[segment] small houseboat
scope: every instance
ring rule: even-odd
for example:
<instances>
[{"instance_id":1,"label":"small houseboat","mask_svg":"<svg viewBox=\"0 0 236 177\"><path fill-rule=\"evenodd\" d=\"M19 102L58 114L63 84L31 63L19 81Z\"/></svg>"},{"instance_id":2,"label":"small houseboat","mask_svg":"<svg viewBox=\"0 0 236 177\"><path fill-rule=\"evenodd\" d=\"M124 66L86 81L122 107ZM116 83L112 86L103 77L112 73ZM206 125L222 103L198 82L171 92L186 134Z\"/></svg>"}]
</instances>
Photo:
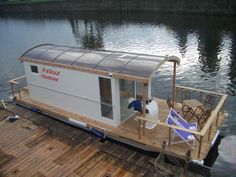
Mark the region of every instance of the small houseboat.
<instances>
[{"instance_id":1,"label":"small houseboat","mask_svg":"<svg viewBox=\"0 0 236 177\"><path fill-rule=\"evenodd\" d=\"M25 75L10 81L13 96L16 103L42 113L87 130L92 131L101 137L108 137L131 145L138 146L147 150L156 151L160 151L164 139L168 144L168 151L179 158L184 158L188 149L192 150L192 158L202 162L206 157L210 149L218 135L221 126L225 117L224 112L224 106L227 95L199 89L176 85L176 71L177 67L180 63L180 59L175 56L158 56L142 54L121 52L92 50L45 44L30 49L23 54L19 59L24 63ZM157 71L165 62L169 62L173 63L173 84L172 93L169 97L164 99L152 97L151 88L151 81ZM21 88L21 81L26 80L28 84Z\"/></svg>"}]
</instances>

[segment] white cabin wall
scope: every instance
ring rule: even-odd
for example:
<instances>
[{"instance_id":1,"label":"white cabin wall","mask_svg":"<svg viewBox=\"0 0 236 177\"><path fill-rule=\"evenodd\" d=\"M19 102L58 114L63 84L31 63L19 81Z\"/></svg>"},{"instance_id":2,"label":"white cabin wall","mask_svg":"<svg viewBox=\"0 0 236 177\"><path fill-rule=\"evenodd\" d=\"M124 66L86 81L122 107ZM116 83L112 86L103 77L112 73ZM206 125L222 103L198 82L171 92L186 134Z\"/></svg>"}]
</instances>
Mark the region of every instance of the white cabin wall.
<instances>
[{"instance_id":1,"label":"white cabin wall","mask_svg":"<svg viewBox=\"0 0 236 177\"><path fill-rule=\"evenodd\" d=\"M113 109L113 111L114 119L116 120L115 124L118 126L120 123L121 116L120 109L120 95L119 80L118 78L113 78L112 87L113 91L112 89L113 104L115 105Z\"/></svg>"},{"instance_id":2,"label":"white cabin wall","mask_svg":"<svg viewBox=\"0 0 236 177\"><path fill-rule=\"evenodd\" d=\"M151 87L152 79L149 79L148 84L148 97L151 98L152 98L152 94L151 91L152 91Z\"/></svg>"},{"instance_id":3,"label":"white cabin wall","mask_svg":"<svg viewBox=\"0 0 236 177\"><path fill-rule=\"evenodd\" d=\"M79 71L60 68L31 63L24 62L26 76L27 76L30 97L34 100L54 106L74 113L81 115L116 126L117 125L116 106L114 106L113 114L114 116L112 121L106 118L102 118L101 115L100 94L99 89L99 76L94 74L81 72ZM58 81L54 81L42 78L41 75L43 72L43 67L57 71L61 73L57 76ZM37 74L31 72L30 65L38 66L39 73ZM112 77L112 89L113 105L117 103L114 99L115 95L114 91L115 85ZM43 73L46 75L50 75L52 74Z\"/></svg>"}]
</instances>

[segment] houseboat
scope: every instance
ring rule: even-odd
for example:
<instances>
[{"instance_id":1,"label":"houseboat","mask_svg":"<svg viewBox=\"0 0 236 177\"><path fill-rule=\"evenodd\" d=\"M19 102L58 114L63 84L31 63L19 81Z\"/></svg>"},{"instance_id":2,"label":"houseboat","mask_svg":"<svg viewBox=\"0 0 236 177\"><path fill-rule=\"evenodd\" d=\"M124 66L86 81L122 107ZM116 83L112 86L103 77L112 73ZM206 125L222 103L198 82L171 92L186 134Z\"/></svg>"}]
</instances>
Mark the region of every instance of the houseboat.
<instances>
[{"instance_id":1,"label":"houseboat","mask_svg":"<svg viewBox=\"0 0 236 177\"><path fill-rule=\"evenodd\" d=\"M228 95L220 93L182 86L176 84L176 71L177 67L180 63L180 59L175 56L160 56L112 51L92 50L47 44L34 47L28 50L19 58L23 63L25 71L25 75L10 81L13 96L16 104L20 105L61 120L92 132L103 138L108 137L130 145L137 146L146 150L155 151L160 151L162 143L165 139L168 145L167 151L179 158L184 158L188 149L191 149L193 159L198 161L203 162L214 143L225 117L224 110L224 105ZM169 98L153 98L151 91L151 82L160 67L167 62L173 63L173 83L172 92ZM26 80L27 85L22 87L21 81Z\"/></svg>"}]
</instances>

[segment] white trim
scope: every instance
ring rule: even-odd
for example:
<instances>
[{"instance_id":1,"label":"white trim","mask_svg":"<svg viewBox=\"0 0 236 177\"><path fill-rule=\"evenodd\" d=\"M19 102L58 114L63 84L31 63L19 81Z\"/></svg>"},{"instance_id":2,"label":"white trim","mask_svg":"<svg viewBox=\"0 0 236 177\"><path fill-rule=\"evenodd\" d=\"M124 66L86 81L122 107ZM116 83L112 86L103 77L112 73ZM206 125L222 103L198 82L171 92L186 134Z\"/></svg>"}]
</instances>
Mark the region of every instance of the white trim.
<instances>
[{"instance_id":1,"label":"white trim","mask_svg":"<svg viewBox=\"0 0 236 177\"><path fill-rule=\"evenodd\" d=\"M39 69L38 65L32 64L28 65L30 66L30 70L32 74L34 74L38 75L39 73ZM32 70L32 66L35 67L37 67L37 72L33 72Z\"/></svg>"},{"instance_id":2,"label":"white trim","mask_svg":"<svg viewBox=\"0 0 236 177\"><path fill-rule=\"evenodd\" d=\"M215 136L212 141L211 144L212 147L214 145L216 140L218 136L220 131L218 130L216 134L215 135Z\"/></svg>"},{"instance_id":3,"label":"white trim","mask_svg":"<svg viewBox=\"0 0 236 177\"><path fill-rule=\"evenodd\" d=\"M148 82L148 96L151 100L152 97L151 88L151 83L152 79L151 78Z\"/></svg>"},{"instance_id":4,"label":"white trim","mask_svg":"<svg viewBox=\"0 0 236 177\"><path fill-rule=\"evenodd\" d=\"M6 109L6 106L3 100L1 100L2 106L3 104L4 109Z\"/></svg>"},{"instance_id":5,"label":"white trim","mask_svg":"<svg viewBox=\"0 0 236 177\"><path fill-rule=\"evenodd\" d=\"M134 81L134 95L135 99L137 99L136 94L137 90L136 92L136 81Z\"/></svg>"},{"instance_id":6,"label":"white trim","mask_svg":"<svg viewBox=\"0 0 236 177\"><path fill-rule=\"evenodd\" d=\"M70 118L68 120L72 123L80 126L87 127L87 124L83 122Z\"/></svg>"},{"instance_id":7,"label":"white trim","mask_svg":"<svg viewBox=\"0 0 236 177\"><path fill-rule=\"evenodd\" d=\"M204 160L198 160L192 159L192 163L193 162L197 164L203 165L204 164Z\"/></svg>"}]
</instances>

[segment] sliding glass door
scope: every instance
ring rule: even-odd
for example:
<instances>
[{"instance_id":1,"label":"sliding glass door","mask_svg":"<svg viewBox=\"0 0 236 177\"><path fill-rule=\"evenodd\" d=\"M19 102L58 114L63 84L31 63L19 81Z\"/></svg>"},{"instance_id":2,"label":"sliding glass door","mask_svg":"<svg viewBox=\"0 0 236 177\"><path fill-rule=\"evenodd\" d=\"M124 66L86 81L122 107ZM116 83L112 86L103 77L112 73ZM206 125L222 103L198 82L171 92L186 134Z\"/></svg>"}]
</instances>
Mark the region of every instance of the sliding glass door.
<instances>
[{"instance_id":1,"label":"sliding glass door","mask_svg":"<svg viewBox=\"0 0 236 177\"><path fill-rule=\"evenodd\" d=\"M113 115L112 98L111 81L111 79L99 77L99 82L100 94L100 98L101 110L102 116L110 119L113 119Z\"/></svg>"},{"instance_id":2,"label":"sliding glass door","mask_svg":"<svg viewBox=\"0 0 236 177\"><path fill-rule=\"evenodd\" d=\"M121 118L121 122L128 118L132 113L132 111L133 110L129 109L128 108L129 101L128 103L129 98L131 98L131 97L135 98L134 87L134 81L127 80L121 79L120 79L119 83L120 87L119 90L120 88L120 110Z\"/></svg>"}]
</instances>

